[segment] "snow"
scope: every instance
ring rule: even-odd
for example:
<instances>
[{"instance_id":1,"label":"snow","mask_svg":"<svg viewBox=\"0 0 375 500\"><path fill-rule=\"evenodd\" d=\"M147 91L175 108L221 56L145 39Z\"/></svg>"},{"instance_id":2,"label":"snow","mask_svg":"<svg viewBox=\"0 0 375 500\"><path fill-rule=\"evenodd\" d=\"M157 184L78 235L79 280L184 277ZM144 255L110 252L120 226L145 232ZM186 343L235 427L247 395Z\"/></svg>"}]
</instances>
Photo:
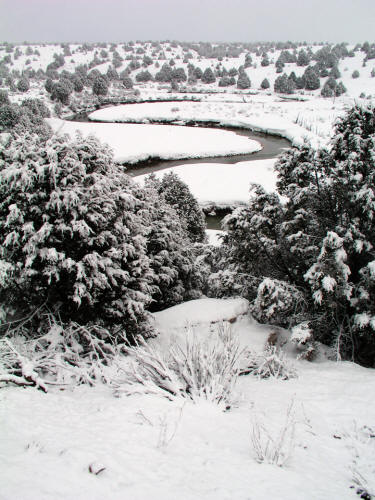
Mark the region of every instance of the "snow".
<instances>
[{"instance_id":1,"label":"snow","mask_svg":"<svg viewBox=\"0 0 375 500\"><path fill-rule=\"evenodd\" d=\"M115 124L70 122L54 118L46 119L55 132L73 135L78 130L85 136L93 134L101 141L108 144L114 151L115 162L134 163L152 158L171 159L197 158L251 153L262 149L259 142L238 135L231 131L202 128L172 126L164 125L132 124Z\"/></svg>"},{"instance_id":2,"label":"snow","mask_svg":"<svg viewBox=\"0 0 375 500\"><path fill-rule=\"evenodd\" d=\"M223 96L209 96L205 102L168 102L146 103L107 107L94 112L89 115L90 120L124 122L141 122L147 120L171 122L194 120L200 122L217 122L222 126L235 127L254 130L284 137L295 144L300 144L307 139L317 146L325 141L331 134L334 121L342 114L348 99L344 97L332 104L330 100L308 96L298 102L287 98L277 99L270 95L253 95L251 96L243 96L240 102L224 102Z\"/></svg>"},{"instance_id":3,"label":"snow","mask_svg":"<svg viewBox=\"0 0 375 500\"><path fill-rule=\"evenodd\" d=\"M320 500L324 498L353 499L355 495L353 476L361 474L369 490L374 486L373 460L375 449L374 439L370 438L375 417L375 404L370 396L375 390L374 370L362 368L350 362L317 362L295 361L298 378L283 381L275 379L259 379L249 375L240 377L237 385L238 403L225 411L222 407L203 400L194 403L179 396L172 401L157 395L113 396L112 390L107 386L78 387L73 390L51 390L47 395L33 388L8 387L0 389L0 457L2 482L0 498L4 500L19 498L30 500L70 499L78 500L110 498L114 500L150 498L168 500L183 499L222 500L265 500L273 496L280 500ZM260 325L245 315L248 305L242 300L223 301L196 300L154 315L161 334L155 340L160 346L178 330L183 335L185 319L193 320L197 334L207 336L217 325L210 322L237 317L231 326L233 334L239 336L242 344L259 352L263 347L272 328ZM262 437L265 428L274 438L283 428L288 407L291 407L289 422L293 432L290 457L283 467L258 462L251 438L259 428Z\"/></svg>"},{"instance_id":4,"label":"snow","mask_svg":"<svg viewBox=\"0 0 375 500\"><path fill-rule=\"evenodd\" d=\"M188 325L192 326L204 323L212 324L221 321L229 321L247 313L250 305L246 299L230 299L224 300L218 299L206 298L189 301L175 306L160 312L154 313L155 321L155 327L159 330L165 331L166 330L184 327Z\"/></svg>"},{"instance_id":5,"label":"snow","mask_svg":"<svg viewBox=\"0 0 375 500\"><path fill-rule=\"evenodd\" d=\"M206 232L206 233L208 237L208 243L211 245L216 246L220 246L222 242L221 237L224 233L224 231L211 229L207 229Z\"/></svg>"},{"instance_id":6,"label":"snow","mask_svg":"<svg viewBox=\"0 0 375 500\"><path fill-rule=\"evenodd\" d=\"M182 181L186 183L194 196L202 206L211 205L222 207L234 206L247 203L250 196L249 191L251 183L256 183L262 185L266 191L270 192L275 191L276 187L277 175L274 169L275 159L262 160L248 161L231 164L210 163L188 164L173 167L155 172L157 178L163 177L163 175L172 171L177 174ZM135 180L143 184L147 175L135 176Z\"/></svg>"}]
</instances>

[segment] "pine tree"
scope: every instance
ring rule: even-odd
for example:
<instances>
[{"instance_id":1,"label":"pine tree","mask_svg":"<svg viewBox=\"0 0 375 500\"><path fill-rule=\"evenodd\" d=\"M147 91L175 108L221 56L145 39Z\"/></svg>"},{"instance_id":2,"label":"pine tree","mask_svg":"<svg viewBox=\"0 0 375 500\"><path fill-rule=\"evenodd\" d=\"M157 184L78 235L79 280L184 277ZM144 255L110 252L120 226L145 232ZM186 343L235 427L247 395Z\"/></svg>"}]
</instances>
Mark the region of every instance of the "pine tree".
<instances>
[{"instance_id":1,"label":"pine tree","mask_svg":"<svg viewBox=\"0 0 375 500\"><path fill-rule=\"evenodd\" d=\"M245 72L244 71L240 73L237 80L237 88L242 89L247 89L251 87L251 82L249 78Z\"/></svg>"},{"instance_id":2,"label":"pine tree","mask_svg":"<svg viewBox=\"0 0 375 500\"><path fill-rule=\"evenodd\" d=\"M103 76L99 75L93 80L92 90L95 95L99 96L103 96L107 95L108 91L108 85L107 81Z\"/></svg>"}]
</instances>

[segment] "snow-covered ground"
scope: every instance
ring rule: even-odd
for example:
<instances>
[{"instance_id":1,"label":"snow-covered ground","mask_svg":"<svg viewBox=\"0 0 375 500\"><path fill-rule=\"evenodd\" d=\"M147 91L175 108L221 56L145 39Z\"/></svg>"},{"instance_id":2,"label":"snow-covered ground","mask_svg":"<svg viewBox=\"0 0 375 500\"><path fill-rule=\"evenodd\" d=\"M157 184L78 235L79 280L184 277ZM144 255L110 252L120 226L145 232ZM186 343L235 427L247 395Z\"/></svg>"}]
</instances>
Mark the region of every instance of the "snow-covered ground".
<instances>
[{"instance_id":1,"label":"snow-covered ground","mask_svg":"<svg viewBox=\"0 0 375 500\"><path fill-rule=\"evenodd\" d=\"M35 389L2 388L0 392L0 440L1 500L75 500L116 499L195 500L265 500L271 498L290 500L355 499L356 477L369 492L374 492L375 478L374 462L375 448L374 430L375 406L372 396L375 389L374 370L362 368L352 363L322 360L314 363L293 361L298 377L289 380L259 379L250 375L239 377L236 389L236 403L228 408L201 400L194 402L177 397L171 401L161 396L149 395L115 396L110 388L101 386L51 391L45 394ZM203 338L212 335L220 320L231 320L232 334L238 336L242 345L259 352L264 346L271 329L258 324L246 315L246 300L221 301L204 299L172 308L155 315L160 334L154 342L163 350L176 334L182 342L188 321L194 324L196 334ZM290 456L282 467L261 461L254 445L258 436L264 445L268 433L276 441L269 446L277 448L278 437L284 429L286 433L284 444L279 448Z\"/></svg>"},{"instance_id":2,"label":"snow-covered ground","mask_svg":"<svg viewBox=\"0 0 375 500\"><path fill-rule=\"evenodd\" d=\"M276 189L277 174L274 170L275 159L248 161L231 164L211 163L189 164L173 167L155 172L156 177L160 178L167 173L172 172L176 173L182 181L186 183L194 196L202 206L207 206L214 205L220 207L234 206L247 203L250 197L249 190L252 183L261 184L266 191L270 192ZM147 175L133 177L137 181L143 183Z\"/></svg>"},{"instance_id":3,"label":"snow-covered ground","mask_svg":"<svg viewBox=\"0 0 375 500\"><path fill-rule=\"evenodd\" d=\"M77 130L85 136L92 134L112 148L114 153L114 157L117 162L134 163L152 158L171 159L202 158L206 157L245 154L261 150L260 143L230 131L202 128L163 125L100 123L92 123L72 122L53 118L47 120L56 133L67 133L73 136Z\"/></svg>"},{"instance_id":4,"label":"snow-covered ground","mask_svg":"<svg viewBox=\"0 0 375 500\"><path fill-rule=\"evenodd\" d=\"M265 95L243 96L241 102L224 102L223 96L212 96L204 102L171 102L145 103L107 107L89 114L89 119L106 122L124 122L152 120L157 121L185 121L194 120L204 122L216 121L223 126L228 126L244 128L282 136L299 145L306 139L318 144L331 135L334 120L343 112L347 99L343 98L333 103L327 99L306 97L306 100L300 101L285 100ZM230 97L226 97L230 101Z\"/></svg>"}]
</instances>

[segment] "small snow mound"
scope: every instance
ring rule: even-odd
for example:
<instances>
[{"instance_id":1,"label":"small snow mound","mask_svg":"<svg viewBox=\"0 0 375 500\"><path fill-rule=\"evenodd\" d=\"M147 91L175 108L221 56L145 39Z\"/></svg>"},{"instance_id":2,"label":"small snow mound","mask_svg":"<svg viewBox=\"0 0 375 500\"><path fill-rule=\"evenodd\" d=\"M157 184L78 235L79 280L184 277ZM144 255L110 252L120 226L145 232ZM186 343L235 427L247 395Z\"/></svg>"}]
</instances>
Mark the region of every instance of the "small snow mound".
<instances>
[{"instance_id":1,"label":"small snow mound","mask_svg":"<svg viewBox=\"0 0 375 500\"><path fill-rule=\"evenodd\" d=\"M245 298L227 299L217 299L206 298L202 299L192 300L172 307L160 312L154 313L156 330L163 331L174 328L185 328L187 325L194 326L205 323L215 323L223 321L234 322L238 316L247 314L249 309L249 303Z\"/></svg>"}]
</instances>

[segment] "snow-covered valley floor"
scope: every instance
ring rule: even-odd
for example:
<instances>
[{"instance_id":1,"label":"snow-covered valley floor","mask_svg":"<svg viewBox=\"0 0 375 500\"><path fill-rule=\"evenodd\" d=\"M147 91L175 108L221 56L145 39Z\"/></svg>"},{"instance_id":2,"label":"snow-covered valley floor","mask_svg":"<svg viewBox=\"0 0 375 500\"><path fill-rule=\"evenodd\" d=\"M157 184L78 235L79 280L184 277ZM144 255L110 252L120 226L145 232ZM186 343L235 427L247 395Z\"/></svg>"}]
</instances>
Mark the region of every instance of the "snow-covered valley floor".
<instances>
[{"instance_id":1,"label":"snow-covered valley floor","mask_svg":"<svg viewBox=\"0 0 375 500\"><path fill-rule=\"evenodd\" d=\"M375 440L374 436L375 406L372 395L375 389L374 371L348 362L321 361L291 361L299 377L288 380L262 379L250 375L238 377L235 402L229 409L202 399L193 402L178 396L171 401L159 395L141 394L126 396L120 392L117 398L108 386L78 387L73 390L51 390L47 395L38 390L9 387L0 389L0 440L1 500L100 499L122 500L126 498L137 500L158 499L260 500L274 498L281 500L356 499L356 477L369 491L374 491L374 472ZM174 335L180 342L186 334L186 324L189 318L199 336L208 336L216 327L218 321L238 317L231 327L232 334L238 336L241 345L258 352L263 349L271 328L259 325L245 314L242 300L223 301L213 300L187 303L157 314L156 325L161 333L154 342L164 351ZM264 446L267 435L272 437L269 447L290 456L282 467L259 460L254 443L258 435ZM283 428L286 432L284 443L277 444Z\"/></svg>"}]
</instances>

